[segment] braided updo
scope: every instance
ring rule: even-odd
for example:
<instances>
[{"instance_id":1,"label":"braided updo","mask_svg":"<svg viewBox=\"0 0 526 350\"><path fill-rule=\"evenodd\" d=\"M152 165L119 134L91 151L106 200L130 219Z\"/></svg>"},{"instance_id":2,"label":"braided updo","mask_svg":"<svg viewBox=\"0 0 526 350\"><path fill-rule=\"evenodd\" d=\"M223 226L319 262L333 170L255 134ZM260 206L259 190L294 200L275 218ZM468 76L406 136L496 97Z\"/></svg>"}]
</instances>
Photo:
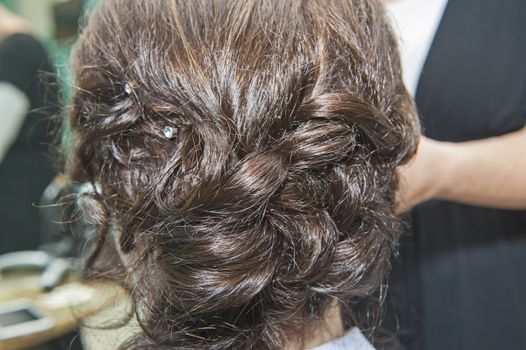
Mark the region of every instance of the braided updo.
<instances>
[{"instance_id":1,"label":"braided updo","mask_svg":"<svg viewBox=\"0 0 526 350\"><path fill-rule=\"evenodd\" d=\"M375 0L103 0L92 14L74 50L72 61L76 88L67 124L74 134L65 169L75 183L92 183L93 190L80 196L79 204L88 222L97 226L97 240L85 267L92 276L112 276L130 291L142 329L123 348L145 349L282 349L293 341L300 345L306 329L320 321L331 300L340 299L344 317L367 331L376 321L376 306L362 310L364 300L381 301L381 292L401 227L394 210L394 193L397 187L396 167L414 155L419 127L412 102L402 82L397 47L381 5Z\"/></svg>"}]
</instances>

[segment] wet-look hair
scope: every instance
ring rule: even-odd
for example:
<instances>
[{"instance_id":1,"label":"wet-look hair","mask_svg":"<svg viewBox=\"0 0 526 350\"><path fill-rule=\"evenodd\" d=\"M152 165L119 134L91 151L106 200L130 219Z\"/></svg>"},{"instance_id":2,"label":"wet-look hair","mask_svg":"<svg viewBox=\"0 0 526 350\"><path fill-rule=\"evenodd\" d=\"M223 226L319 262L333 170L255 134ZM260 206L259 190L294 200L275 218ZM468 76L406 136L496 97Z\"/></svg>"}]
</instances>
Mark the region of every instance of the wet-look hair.
<instances>
[{"instance_id":1,"label":"wet-look hair","mask_svg":"<svg viewBox=\"0 0 526 350\"><path fill-rule=\"evenodd\" d=\"M90 277L111 278L128 289L141 327L123 349L288 349L302 346L308 333L319 325L332 300L338 299L346 326L359 326L372 338L383 298L390 257L395 249L401 225L394 211L394 196L397 185L396 168L415 153L419 128L413 103L402 82L397 45L380 2L364 0L103 0L90 15L71 57L76 89L66 123L73 135L64 169L75 183L93 185L79 196L79 204L87 221L96 227L95 243L85 267Z\"/></svg>"}]
</instances>

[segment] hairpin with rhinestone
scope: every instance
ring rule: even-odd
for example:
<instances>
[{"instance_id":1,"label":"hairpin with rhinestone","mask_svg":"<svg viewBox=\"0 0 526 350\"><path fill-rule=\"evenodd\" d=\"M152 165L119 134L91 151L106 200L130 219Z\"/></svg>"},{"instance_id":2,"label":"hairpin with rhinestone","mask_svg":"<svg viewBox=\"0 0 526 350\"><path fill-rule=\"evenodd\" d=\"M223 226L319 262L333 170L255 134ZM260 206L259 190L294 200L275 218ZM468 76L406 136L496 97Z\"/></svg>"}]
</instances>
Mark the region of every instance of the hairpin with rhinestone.
<instances>
[{"instance_id":1,"label":"hairpin with rhinestone","mask_svg":"<svg viewBox=\"0 0 526 350\"><path fill-rule=\"evenodd\" d=\"M132 85L128 82L126 82L124 86L124 90L127 95L131 95L133 91L133 89Z\"/></svg>"},{"instance_id":2,"label":"hairpin with rhinestone","mask_svg":"<svg viewBox=\"0 0 526 350\"><path fill-rule=\"evenodd\" d=\"M175 136L176 130L174 127L170 126L165 126L163 130L163 135L164 133L165 138L169 139L173 139Z\"/></svg>"}]
</instances>

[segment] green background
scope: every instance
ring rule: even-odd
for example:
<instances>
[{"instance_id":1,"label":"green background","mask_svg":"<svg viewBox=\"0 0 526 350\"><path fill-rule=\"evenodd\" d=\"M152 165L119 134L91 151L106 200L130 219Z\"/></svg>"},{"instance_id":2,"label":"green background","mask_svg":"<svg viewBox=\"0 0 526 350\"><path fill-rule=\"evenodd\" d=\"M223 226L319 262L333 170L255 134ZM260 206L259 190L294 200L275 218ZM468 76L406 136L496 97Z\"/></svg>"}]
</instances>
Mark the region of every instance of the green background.
<instances>
[{"instance_id":1,"label":"green background","mask_svg":"<svg viewBox=\"0 0 526 350\"><path fill-rule=\"evenodd\" d=\"M78 15L71 14L68 16L59 16L42 13L37 5L33 11L32 6L25 6L25 11L18 11L17 4L17 0L0 0L0 3L19 15L28 19L33 18L40 18L47 15L53 26L49 31L42 31L37 25L34 29L35 34L45 46L56 65L58 77L64 91L67 96L67 87L69 84L70 76L68 68L69 56L71 48L76 38L74 32L65 38L57 38L58 27L74 27L78 22ZM84 9L93 7L99 0L77 0ZM42 0L25 0L32 1L39 6ZM54 5L49 5L49 9L53 9Z\"/></svg>"}]
</instances>

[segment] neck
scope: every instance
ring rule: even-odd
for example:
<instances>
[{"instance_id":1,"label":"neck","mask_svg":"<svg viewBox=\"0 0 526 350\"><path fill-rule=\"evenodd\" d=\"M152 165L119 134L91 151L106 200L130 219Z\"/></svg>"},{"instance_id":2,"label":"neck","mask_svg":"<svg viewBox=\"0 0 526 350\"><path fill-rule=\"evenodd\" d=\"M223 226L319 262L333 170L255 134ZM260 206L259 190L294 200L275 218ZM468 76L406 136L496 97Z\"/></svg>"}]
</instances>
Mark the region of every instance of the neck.
<instances>
[{"instance_id":1,"label":"neck","mask_svg":"<svg viewBox=\"0 0 526 350\"><path fill-rule=\"evenodd\" d=\"M318 346L343 336L345 332L341 318L339 305L337 300L333 300L326 312L323 320L313 332L309 332L305 340L305 349L310 349Z\"/></svg>"}]
</instances>

